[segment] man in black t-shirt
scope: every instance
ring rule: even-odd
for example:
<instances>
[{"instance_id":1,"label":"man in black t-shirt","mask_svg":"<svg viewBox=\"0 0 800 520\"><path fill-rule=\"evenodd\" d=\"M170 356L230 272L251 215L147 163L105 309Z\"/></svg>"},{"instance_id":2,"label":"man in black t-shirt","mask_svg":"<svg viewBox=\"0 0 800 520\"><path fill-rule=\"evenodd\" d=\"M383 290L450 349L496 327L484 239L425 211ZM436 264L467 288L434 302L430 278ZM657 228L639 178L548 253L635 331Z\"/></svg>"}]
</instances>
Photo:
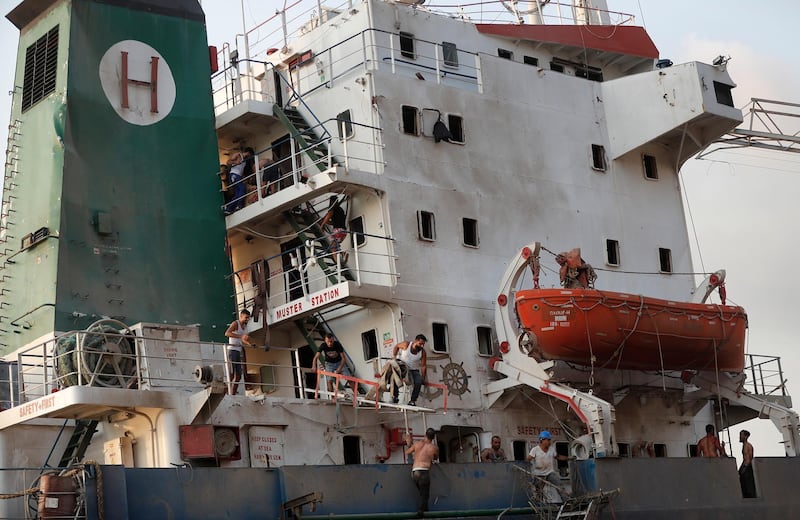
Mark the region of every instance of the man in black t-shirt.
<instances>
[{"instance_id":1,"label":"man in black t-shirt","mask_svg":"<svg viewBox=\"0 0 800 520\"><path fill-rule=\"evenodd\" d=\"M335 338L333 334L327 333L324 338L324 342L320 344L318 351L315 356L312 365L312 369L316 371L319 367L327 372L349 376L353 376L347 366L346 357L343 346ZM334 389L334 378L327 375L327 387L329 392L333 393ZM349 385L355 394L356 389L354 381L348 381Z\"/></svg>"}]
</instances>

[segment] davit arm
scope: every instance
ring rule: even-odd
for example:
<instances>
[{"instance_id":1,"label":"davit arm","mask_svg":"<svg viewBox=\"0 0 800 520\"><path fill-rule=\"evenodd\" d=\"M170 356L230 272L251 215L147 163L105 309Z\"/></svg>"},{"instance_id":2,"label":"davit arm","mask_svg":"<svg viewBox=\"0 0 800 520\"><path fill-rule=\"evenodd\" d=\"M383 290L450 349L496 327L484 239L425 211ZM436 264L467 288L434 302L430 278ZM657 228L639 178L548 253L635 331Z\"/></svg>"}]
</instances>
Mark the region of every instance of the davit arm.
<instances>
[{"instance_id":1,"label":"davit arm","mask_svg":"<svg viewBox=\"0 0 800 520\"><path fill-rule=\"evenodd\" d=\"M582 392L568 386L551 382L551 375L546 371L553 366L552 362L539 362L529 355L531 348L530 341L535 341L535 336L526 332L520 334L514 306L516 287L527 267L538 261L540 244L535 243L522 248L517 256L508 267L501 281L495 309L495 320L502 359L496 360L492 368L508 377L488 384L487 393L492 404L507 389L522 384L532 387L538 391L566 402L587 427L592 437L595 457L618 456L618 451L614 431L615 413L613 405L589 393Z\"/></svg>"}]
</instances>

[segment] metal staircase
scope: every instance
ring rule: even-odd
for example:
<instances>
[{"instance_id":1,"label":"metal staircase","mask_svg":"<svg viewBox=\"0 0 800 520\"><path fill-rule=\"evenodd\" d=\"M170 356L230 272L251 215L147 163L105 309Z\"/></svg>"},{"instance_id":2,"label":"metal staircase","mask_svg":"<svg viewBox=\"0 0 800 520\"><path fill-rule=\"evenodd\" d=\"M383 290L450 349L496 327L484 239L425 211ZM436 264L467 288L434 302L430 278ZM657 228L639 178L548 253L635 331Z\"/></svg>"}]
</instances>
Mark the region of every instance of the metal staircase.
<instances>
[{"instance_id":1,"label":"metal staircase","mask_svg":"<svg viewBox=\"0 0 800 520\"><path fill-rule=\"evenodd\" d=\"M309 241L315 242L321 245L323 250L327 251L330 250L331 245L326 233L317 223L320 219L320 215L311 204L307 204L305 209L299 207L285 213L285 217L296 233L298 238L305 243ZM317 257L317 262L331 283L336 284L340 282L338 268L336 261L336 255L328 254L324 254ZM346 267L346 262L341 262L341 276L345 279L351 281L355 280L354 276Z\"/></svg>"},{"instance_id":2,"label":"metal staircase","mask_svg":"<svg viewBox=\"0 0 800 520\"><path fill-rule=\"evenodd\" d=\"M79 462L82 460L94 434L97 428L99 421L95 420L84 420L76 419L74 429L66 447L58 463L58 468L64 468L75 462Z\"/></svg>"},{"instance_id":3,"label":"metal staircase","mask_svg":"<svg viewBox=\"0 0 800 520\"><path fill-rule=\"evenodd\" d=\"M331 135L321 123L312 128L300 112L294 107L283 108L276 104L273 108L273 114L284 124L299 147L311 160L315 168L320 172L327 170L331 165L328 161L330 151L327 144L331 139ZM335 164L335 160L331 157L331 162Z\"/></svg>"},{"instance_id":4,"label":"metal staircase","mask_svg":"<svg viewBox=\"0 0 800 520\"><path fill-rule=\"evenodd\" d=\"M324 336L329 333L333 334L332 330L323 316L319 313L308 315L294 321L296 326L306 340L307 343L314 352L318 352L320 343L324 340ZM358 377L349 354L345 352L346 361L347 365L354 377ZM359 385L359 393L366 393L365 389Z\"/></svg>"}]
</instances>

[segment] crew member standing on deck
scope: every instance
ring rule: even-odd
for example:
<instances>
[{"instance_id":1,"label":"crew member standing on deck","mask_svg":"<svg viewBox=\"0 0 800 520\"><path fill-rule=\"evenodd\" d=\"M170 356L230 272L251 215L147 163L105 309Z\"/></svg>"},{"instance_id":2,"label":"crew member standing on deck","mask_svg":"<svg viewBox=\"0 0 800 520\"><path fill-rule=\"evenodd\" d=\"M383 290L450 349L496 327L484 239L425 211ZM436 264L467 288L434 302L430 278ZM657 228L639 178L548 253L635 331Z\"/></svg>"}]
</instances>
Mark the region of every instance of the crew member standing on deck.
<instances>
[{"instance_id":1,"label":"crew member standing on deck","mask_svg":"<svg viewBox=\"0 0 800 520\"><path fill-rule=\"evenodd\" d=\"M697 445L697 456L700 457L710 458L727 457L724 447L720 442L718 438L715 434L715 430L713 425L710 424L706 426L706 436L699 441Z\"/></svg>"},{"instance_id":2,"label":"crew member standing on deck","mask_svg":"<svg viewBox=\"0 0 800 520\"><path fill-rule=\"evenodd\" d=\"M747 430L740 431L740 441L743 445L742 450L743 460L739 470L739 475L742 494L744 498L756 498L755 480L752 465L753 456L754 452L752 444L748 441L750 434Z\"/></svg>"},{"instance_id":3,"label":"crew member standing on deck","mask_svg":"<svg viewBox=\"0 0 800 520\"><path fill-rule=\"evenodd\" d=\"M393 350L393 358L403 362L407 368L413 384L413 388L411 397L408 403L409 406L416 406L416 401L420 393L422 385L426 380L427 355L424 347L428 339L423 334L418 334L413 342L402 342L397 344ZM399 388L395 385L393 393L393 402L397 404L398 400Z\"/></svg>"},{"instance_id":4,"label":"crew member standing on deck","mask_svg":"<svg viewBox=\"0 0 800 520\"><path fill-rule=\"evenodd\" d=\"M413 443L413 439L410 433L407 434L406 441L407 448L406 455L414 455L413 460L412 478L418 490L419 494L417 509L417 517L421 518L428 509L428 504L430 492L430 470L433 461L439 458L439 449L434 441L436 433L432 428L427 428L424 440Z\"/></svg>"},{"instance_id":5,"label":"crew member standing on deck","mask_svg":"<svg viewBox=\"0 0 800 520\"><path fill-rule=\"evenodd\" d=\"M229 369L229 393L233 395L238 394L238 382L243 380L243 365L245 361L244 346L251 346L246 330L251 314L247 309L243 309L240 313L239 320L232 322L226 331L225 336L229 338L227 348L227 354Z\"/></svg>"}]
</instances>

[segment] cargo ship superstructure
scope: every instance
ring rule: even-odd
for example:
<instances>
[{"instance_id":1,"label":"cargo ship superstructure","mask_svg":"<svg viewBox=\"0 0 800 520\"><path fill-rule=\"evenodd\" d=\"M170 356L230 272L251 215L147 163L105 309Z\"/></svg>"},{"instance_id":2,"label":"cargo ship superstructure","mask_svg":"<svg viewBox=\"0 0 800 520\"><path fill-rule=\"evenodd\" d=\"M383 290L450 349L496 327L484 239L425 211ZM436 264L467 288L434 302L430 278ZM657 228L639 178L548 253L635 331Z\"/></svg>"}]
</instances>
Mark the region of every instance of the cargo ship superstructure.
<instances>
[{"instance_id":1,"label":"cargo ship superstructure","mask_svg":"<svg viewBox=\"0 0 800 520\"><path fill-rule=\"evenodd\" d=\"M558 468L564 484L578 494L620 489L611 500L618 518L691 517L712 508L721 516L797 510L785 490L796 470L797 424L777 358L745 356L742 342L733 346L733 372L714 367L714 353L632 369L624 345L638 328L625 329L611 359L541 357L534 332L520 322L513 302L521 286L559 287L559 254L577 247L599 275L592 289L634 295L612 311L647 317L644 297L704 303L708 312L685 311L687 341L697 320L712 327L747 326L744 311L724 315L707 293L725 284L694 271L677 173L682 163L742 121L724 65L669 63L631 16L609 11L604 2L488 4L457 9L372 0L334 5L297 2L229 44L207 50L201 8L194 2L26 1L8 14L22 32L13 109L3 206L3 306L8 410L0 413L5 466L66 468L87 458L136 469L102 466L111 482L127 484L127 517L155 514L143 497L166 501L185 516L241 514L253 508L199 499L223 477L234 498L253 495L242 482L257 474L258 506L279 514L332 515L411 512L415 492L406 471L403 436L435 428L441 457L430 510L442 515L531 514L521 464L479 465L479 452L498 434L510 461L523 461L543 430L552 433L558 453L574 458ZM707 423L720 430L757 416L773 420L784 438L787 459L759 459L756 471L760 501L741 497L734 461L692 459ZM414 404L405 385L396 400L381 386L397 345L421 334L427 339L427 383ZM249 311L245 385L229 385L224 332L243 309ZM352 379L313 371L313 359L326 333L343 344ZM574 299L553 312L552 328L570 326L569 314L586 311ZM675 477L658 497L642 495L654 473ZM24 487L30 473L7 477L5 488ZM335 378L342 391L327 392L326 378ZM352 500L353 486L371 490Z\"/></svg>"}]
</instances>

